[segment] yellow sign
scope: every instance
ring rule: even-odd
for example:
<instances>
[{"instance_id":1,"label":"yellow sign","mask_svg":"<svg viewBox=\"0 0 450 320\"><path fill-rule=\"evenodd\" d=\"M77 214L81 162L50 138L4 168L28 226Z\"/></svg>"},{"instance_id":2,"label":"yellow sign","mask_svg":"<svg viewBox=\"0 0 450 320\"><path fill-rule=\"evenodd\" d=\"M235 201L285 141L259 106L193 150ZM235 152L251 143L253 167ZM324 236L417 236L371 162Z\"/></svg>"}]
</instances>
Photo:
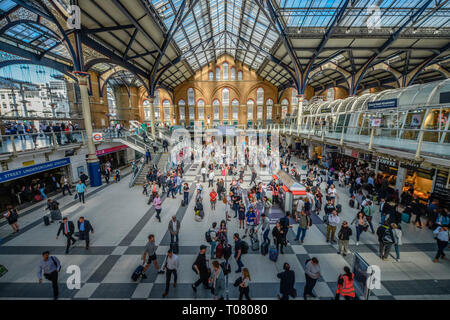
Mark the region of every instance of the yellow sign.
<instances>
[{"instance_id":1,"label":"yellow sign","mask_svg":"<svg viewBox=\"0 0 450 320\"><path fill-rule=\"evenodd\" d=\"M27 161L22 163L24 167L34 165L35 163L35 161L33 160L29 161Z\"/></svg>"}]
</instances>

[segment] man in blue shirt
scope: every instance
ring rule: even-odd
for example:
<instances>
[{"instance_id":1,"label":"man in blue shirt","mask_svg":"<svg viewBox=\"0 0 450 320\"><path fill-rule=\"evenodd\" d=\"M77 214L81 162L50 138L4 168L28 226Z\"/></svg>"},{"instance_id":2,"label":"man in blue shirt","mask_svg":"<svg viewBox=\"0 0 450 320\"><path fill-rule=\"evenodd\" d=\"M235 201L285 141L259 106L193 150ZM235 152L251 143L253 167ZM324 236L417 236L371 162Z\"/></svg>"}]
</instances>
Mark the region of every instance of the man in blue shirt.
<instances>
[{"instance_id":1,"label":"man in blue shirt","mask_svg":"<svg viewBox=\"0 0 450 320\"><path fill-rule=\"evenodd\" d=\"M85 203L85 200L84 193L87 187L86 186L80 179L79 181L75 187L78 194L79 200L81 202Z\"/></svg>"},{"instance_id":2,"label":"man in blue shirt","mask_svg":"<svg viewBox=\"0 0 450 320\"><path fill-rule=\"evenodd\" d=\"M248 230L250 229L252 230L250 234L252 234L254 231L254 227L256 223L256 213L254 209L253 205L251 205L246 215L246 223L245 234L243 238L245 238L247 235Z\"/></svg>"},{"instance_id":3,"label":"man in blue shirt","mask_svg":"<svg viewBox=\"0 0 450 320\"><path fill-rule=\"evenodd\" d=\"M43 258L38 267L37 278L38 276L39 284L43 283L42 282L42 273L46 279L52 282L54 300L58 299L59 292L58 287L58 273L61 268L60 260L55 257L50 255L50 251L46 251L42 253Z\"/></svg>"},{"instance_id":4,"label":"man in blue shirt","mask_svg":"<svg viewBox=\"0 0 450 320\"><path fill-rule=\"evenodd\" d=\"M81 216L78 221L79 236L79 240L85 240L86 246L85 245L86 250L88 250L90 241L89 234L90 232L94 233L94 230L92 226L88 220L85 220L83 216Z\"/></svg>"}]
</instances>

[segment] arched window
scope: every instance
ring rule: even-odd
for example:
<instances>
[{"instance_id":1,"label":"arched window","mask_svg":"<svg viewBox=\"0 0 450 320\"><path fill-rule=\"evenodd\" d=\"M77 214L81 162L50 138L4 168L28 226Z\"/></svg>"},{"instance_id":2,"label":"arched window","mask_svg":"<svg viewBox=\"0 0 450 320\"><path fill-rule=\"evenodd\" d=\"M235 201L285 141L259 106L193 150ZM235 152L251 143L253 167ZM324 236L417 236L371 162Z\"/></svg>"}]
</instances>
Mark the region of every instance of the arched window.
<instances>
[{"instance_id":1,"label":"arched window","mask_svg":"<svg viewBox=\"0 0 450 320\"><path fill-rule=\"evenodd\" d=\"M238 120L239 114L239 101L237 99L233 99L232 104L232 116L233 120Z\"/></svg>"},{"instance_id":2,"label":"arched window","mask_svg":"<svg viewBox=\"0 0 450 320\"><path fill-rule=\"evenodd\" d=\"M225 62L225 64L224 62L222 66L223 70L223 75L222 79L224 80L228 80L229 78L228 63Z\"/></svg>"},{"instance_id":3,"label":"arched window","mask_svg":"<svg viewBox=\"0 0 450 320\"><path fill-rule=\"evenodd\" d=\"M236 80L236 70L233 66L231 69L230 78L230 80Z\"/></svg>"},{"instance_id":4,"label":"arched window","mask_svg":"<svg viewBox=\"0 0 450 320\"><path fill-rule=\"evenodd\" d=\"M204 100L200 99L197 104L198 110L198 119L200 120L204 120L205 118L204 108L205 104Z\"/></svg>"},{"instance_id":5,"label":"arched window","mask_svg":"<svg viewBox=\"0 0 450 320\"><path fill-rule=\"evenodd\" d=\"M164 121L167 122L171 122L170 113L170 101L166 99L166 100L163 101L163 111Z\"/></svg>"},{"instance_id":6,"label":"arched window","mask_svg":"<svg viewBox=\"0 0 450 320\"><path fill-rule=\"evenodd\" d=\"M264 89L262 88L258 88L257 91L257 105L260 106L264 104Z\"/></svg>"},{"instance_id":7,"label":"arched window","mask_svg":"<svg viewBox=\"0 0 450 320\"><path fill-rule=\"evenodd\" d=\"M219 120L220 118L220 103L218 99L215 99L212 104L213 106L213 111L214 115L213 116L214 120Z\"/></svg>"},{"instance_id":8,"label":"arched window","mask_svg":"<svg viewBox=\"0 0 450 320\"><path fill-rule=\"evenodd\" d=\"M209 71L208 76L208 80L212 81L213 79L214 81L214 73L211 71Z\"/></svg>"},{"instance_id":9,"label":"arched window","mask_svg":"<svg viewBox=\"0 0 450 320\"><path fill-rule=\"evenodd\" d=\"M239 81L243 80L243 75L242 71L238 71L238 79Z\"/></svg>"},{"instance_id":10,"label":"arched window","mask_svg":"<svg viewBox=\"0 0 450 320\"><path fill-rule=\"evenodd\" d=\"M289 101L287 99L283 99L281 102L282 111L281 118L284 119L286 118L287 111L288 109Z\"/></svg>"},{"instance_id":11,"label":"arched window","mask_svg":"<svg viewBox=\"0 0 450 320\"><path fill-rule=\"evenodd\" d=\"M180 120L185 120L185 101L181 99L180 101L179 99L178 105Z\"/></svg>"},{"instance_id":12,"label":"arched window","mask_svg":"<svg viewBox=\"0 0 450 320\"><path fill-rule=\"evenodd\" d=\"M334 100L335 92L334 88L332 87L333 88L329 88L327 91L327 101L332 101Z\"/></svg>"},{"instance_id":13,"label":"arched window","mask_svg":"<svg viewBox=\"0 0 450 320\"><path fill-rule=\"evenodd\" d=\"M253 121L253 113L254 105L254 101L250 99L251 100L248 100L247 104L248 114L247 119L248 117L248 121Z\"/></svg>"},{"instance_id":14,"label":"arched window","mask_svg":"<svg viewBox=\"0 0 450 320\"><path fill-rule=\"evenodd\" d=\"M220 79L220 68L218 67L216 67L216 80L219 81Z\"/></svg>"},{"instance_id":15,"label":"arched window","mask_svg":"<svg viewBox=\"0 0 450 320\"><path fill-rule=\"evenodd\" d=\"M297 96L298 94L297 89L294 88L292 91L291 104L291 114L296 114L296 110L298 109L298 100Z\"/></svg>"},{"instance_id":16,"label":"arched window","mask_svg":"<svg viewBox=\"0 0 450 320\"><path fill-rule=\"evenodd\" d=\"M189 88L187 91L188 103L189 106L195 106L195 93L193 88Z\"/></svg>"},{"instance_id":17,"label":"arched window","mask_svg":"<svg viewBox=\"0 0 450 320\"><path fill-rule=\"evenodd\" d=\"M145 120L147 120L151 119L151 115L150 104L149 100L144 100L143 103L144 110L144 114Z\"/></svg>"},{"instance_id":18,"label":"arched window","mask_svg":"<svg viewBox=\"0 0 450 320\"><path fill-rule=\"evenodd\" d=\"M266 120L272 120L273 106L273 100L271 99L267 99L266 104Z\"/></svg>"},{"instance_id":19,"label":"arched window","mask_svg":"<svg viewBox=\"0 0 450 320\"><path fill-rule=\"evenodd\" d=\"M223 106L227 106L228 108L229 104L229 98L230 100L229 94L229 90L228 88L224 88L222 91L222 104Z\"/></svg>"}]
</instances>

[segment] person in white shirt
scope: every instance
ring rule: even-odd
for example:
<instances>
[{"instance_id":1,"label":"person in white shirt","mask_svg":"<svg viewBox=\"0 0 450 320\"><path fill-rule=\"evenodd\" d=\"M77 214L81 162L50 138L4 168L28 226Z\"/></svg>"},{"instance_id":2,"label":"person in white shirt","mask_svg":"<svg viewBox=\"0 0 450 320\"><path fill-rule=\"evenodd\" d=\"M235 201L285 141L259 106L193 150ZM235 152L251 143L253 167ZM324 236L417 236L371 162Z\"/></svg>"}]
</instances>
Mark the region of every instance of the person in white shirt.
<instances>
[{"instance_id":1,"label":"person in white shirt","mask_svg":"<svg viewBox=\"0 0 450 320\"><path fill-rule=\"evenodd\" d=\"M331 212L333 213L328 216L327 233L326 238L326 242L330 242L329 241L336 243L335 236L336 229L340 222L340 219L338 215L336 210L334 210ZM330 236L331 234L331 238Z\"/></svg>"},{"instance_id":2,"label":"person in white shirt","mask_svg":"<svg viewBox=\"0 0 450 320\"><path fill-rule=\"evenodd\" d=\"M203 167L201 168L201 172L203 179L203 183L205 183L206 179L206 174L207 172L205 167Z\"/></svg>"},{"instance_id":3,"label":"person in white shirt","mask_svg":"<svg viewBox=\"0 0 450 320\"><path fill-rule=\"evenodd\" d=\"M337 192L333 184L332 184L328 190L328 195L331 199L332 200L332 204L335 205L335 201L337 194Z\"/></svg>"},{"instance_id":4,"label":"person in white shirt","mask_svg":"<svg viewBox=\"0 0 450 320\"><path fill-rule=\"evenodd\" d=\"M214 172L212 169L209 174L209 182L208 187L213 187L214 185L213 186L214 180Z\"/></svg>"},{"instance_id":5,"label":"person in white shirt","mask_svg":"<svg viewBox=\"0 0 450 320\"><path fill-rule=\"evenodd\" d=\"M437 242L438 250L434 260L432 261L436 263L440 260L437 259L441 258L444 258L445 256L444 250L447 246L449 241L449 235L448 226L446 225L444 226L440 226L435 229L433 233L434 233Z\"/></svg>"},{"instance_id":6,"label":"person in white shirt","mask_svg":"<svg viewBox=\"0 0 450 320\"><path fill-rule=\"evenodd\" d=\"M168 252L168 253L162 265L162 270L167 270L166 275L166 287L164 292L161 297L166 297L169 291L169 287L172 273L174 276L174 283L173 285L175 289L177 282L177 272L179 265L179 259L177 255L173 254L172 250L170 248Z\"/></svg>"},{"instance_id":7,"label":"person in white shirt","mask_svg":"<svg viewBox=\"0 0 450 320\"><path fill-rule=\"evenodd\" d=\"M301 212L303 210L304 206L304 201L301 199L300 199L297 201L296 212Z\"/></svg>"}]
</instances>

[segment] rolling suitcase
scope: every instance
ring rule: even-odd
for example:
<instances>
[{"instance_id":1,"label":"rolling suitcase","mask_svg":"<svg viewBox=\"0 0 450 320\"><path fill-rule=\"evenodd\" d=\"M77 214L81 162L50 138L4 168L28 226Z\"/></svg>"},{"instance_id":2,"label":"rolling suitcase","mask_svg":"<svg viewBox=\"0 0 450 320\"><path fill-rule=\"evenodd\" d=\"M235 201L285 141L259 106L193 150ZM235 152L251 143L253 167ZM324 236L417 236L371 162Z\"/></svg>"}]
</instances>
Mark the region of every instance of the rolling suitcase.
<instances>
[{"instance_id":1,"label":"rolling suitcase","mask_svg":"<svg viewBox=\"0 0 450 320\"><path fill-rule=\"evenodd\" d=\"M355 206L355 201L352 197L349 201L349 206L352 208L356 207Z\"/></svg>"},{"instance_id":2,"label":"rolling suitcase","mask_svg":"<svg viewBox=\"0 0 450 320\"><path fill-rule=\"evenodd\" d=\"M217 259L221 259L223 257L224 249L222 244L219 244L216 248L216 250L215 255Z\"/></svg>"},{"instance_id":3,"label":"rolling suitcase","mask_svg":"<svg viewBox=\"0 0 450 320\"><path fill-rule=\"evenodd\" d=\"M274 262L276 262L278 258L278 253L277 249L273 246L271 246L269 250L269 259Z\"/></svg>"},{"instance_id":4,"label":"rolling suitcase","mask_svg":"<svg viewBox=\"0 0 450 320\"><path fill-rule=\"evenodd\" d=\"M261 254L264 256L268 253L269 249L269 243L266 241L264 241L261 245Z\"/></svg>"},{"instance_id":5,"label":"rolling suitcase","mask_svg":"<svg viewBox=\"0 0 450 320\"><path fill-rule=\"evenodd\" d=\"M49 215L46 215L43 217L44 223L46 226L50 225L50 220L48 216Z\"/></svg>"},{"instance_id":6,"label":"rolling suitcase","mask_svg":"<svg viewBox=\"0 0 450 320\"><path fill-rule=\"evenodd\" d=\"M223 247L223 256L225 260L227 260L231 257L232 253L232 248L230 244L225 244Z\"/></svg>"},{"instance_id":7,"label":"rolling suitcase","mask_svg":"<svg viewBox=\"0 0 450 320\"><path fill-rule=\"evenodd\" d=\"M407 213L403 212L405 213L402 213L401 217L401 221L406 223L410 223L411 216Z\"/></svg>"},{"instance_id":8,"label":"rolling suitcase","mask_svg":"<svg viewBox=\"0 0 450 320\"><path fill-rule=\"evenodd\" d=\"M137 281L141 275L143 270L144 269L142 265L141 265L137 267L133 273L131 277L131 278L133 281Z\"/></svg>"},{"instance_id":9,"label":"rolling suitcase","mask_svg":"<svg viewBox=\"0 0 450 320\"><path fill-rule=\"evenodd\" d=\"M181 206L184 207L185 205L185 203L184 198L181 202Z\"/></svg>"}]
</instances>

